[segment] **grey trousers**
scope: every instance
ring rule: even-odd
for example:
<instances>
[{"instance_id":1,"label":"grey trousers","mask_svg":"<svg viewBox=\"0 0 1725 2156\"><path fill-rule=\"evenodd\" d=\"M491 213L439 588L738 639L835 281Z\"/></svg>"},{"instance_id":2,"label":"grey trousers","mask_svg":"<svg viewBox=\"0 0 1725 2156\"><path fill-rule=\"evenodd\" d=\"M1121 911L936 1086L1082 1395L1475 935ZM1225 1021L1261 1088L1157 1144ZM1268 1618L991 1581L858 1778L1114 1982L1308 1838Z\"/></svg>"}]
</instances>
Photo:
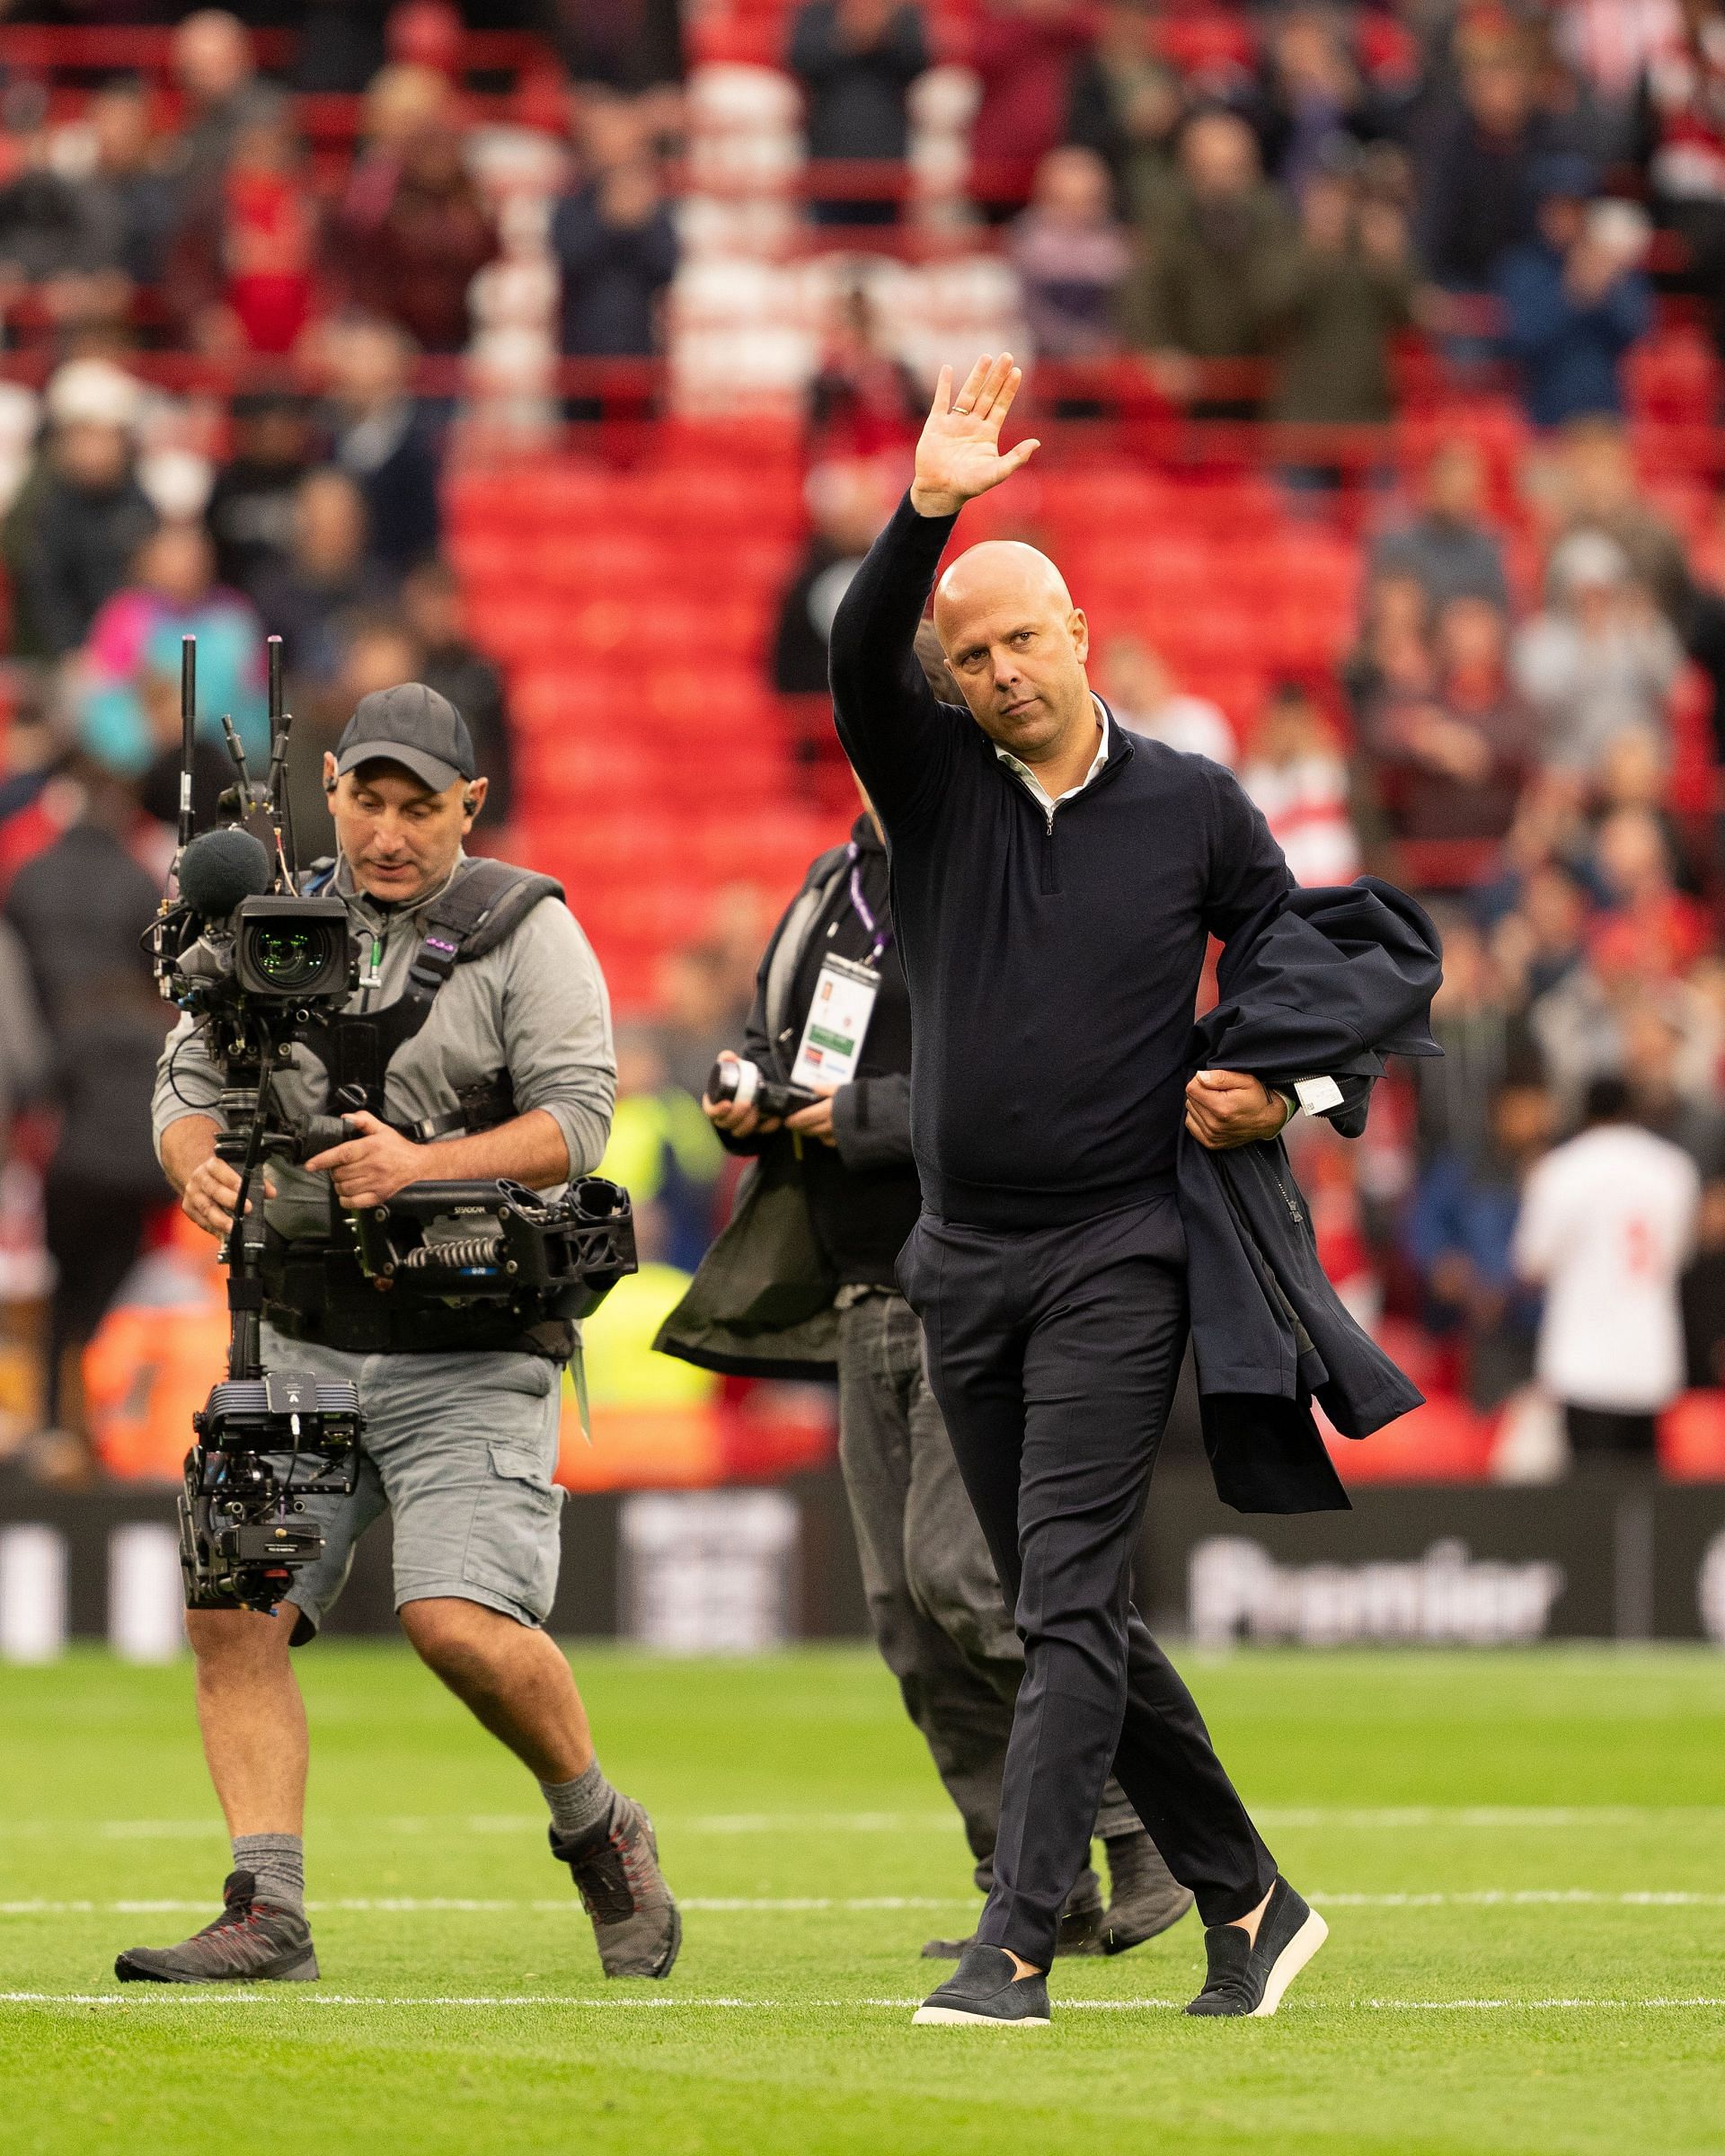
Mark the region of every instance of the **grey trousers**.
<instances>
[{"instance_id":1,"label":"grey trousers","mask_svg":"<svg viewBox=\"0 0 1725 2156\"><path fill-rule=\"evenodd\" d=\"M980 1891L991 1891L1003 1772L1025 1657L925 1373L921 1326L908 1304L897 1293L871 1293L840 1310L838 1344L840 1455L874 1637L964 1824ZM1095 1832L1104 1838L1142 1831L1138 1816L1111 1777L1104 1789Z\"/></svg>"},{"instance_id":2,"label":"grey trousers","mask_svg":"<svg viewBox=\"0 0 1725 2156\"><path fill-rule=\"evenodd\" d=\"M562 1367L534 1355L479 1351L366 1356L288 1339L265 1323L262 1343L266 1367L354 1382L366 1419L357 1488L350 1497L307 1497L304 1507L326 1537L323 1554L296 1575L288 1595L302 1613L294 1631L296 1645L314 1633L344 1588L358 1540L386 1508L393 1515L395 1607L418 1599L452 1597L494 1609L529 1627L544 1623L557 1586L564 1493L554 1486L562 1384Z\"/></svg>"}]
</instances>

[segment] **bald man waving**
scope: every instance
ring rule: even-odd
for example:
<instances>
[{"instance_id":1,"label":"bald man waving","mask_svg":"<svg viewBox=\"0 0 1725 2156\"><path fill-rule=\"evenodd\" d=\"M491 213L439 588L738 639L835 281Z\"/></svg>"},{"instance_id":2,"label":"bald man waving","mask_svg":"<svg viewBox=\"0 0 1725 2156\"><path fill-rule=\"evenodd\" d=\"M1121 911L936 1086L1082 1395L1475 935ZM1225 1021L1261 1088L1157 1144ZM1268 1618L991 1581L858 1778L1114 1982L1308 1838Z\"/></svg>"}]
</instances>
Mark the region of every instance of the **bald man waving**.
<instances>
[{"instance_id":1,"label":"bald man waving","mask_svg":"<svg viewBox=\"0 0 1725 2156\"><path fill-rule=\"evenodd\" d=\"M832 680L840 738L883 820L890 853L894 912L913 1012L912 1136L925 1208L899 1259L900 1285L924 1324L931 1382L1025 1643L1026 1666L1004 1769L994 1891L959 1970L917 2012L917 2022L1041 2026L1059 1913L1081 1867L1110 1765L1176 1878L1194 1891L1206 1925L1209 1975L1190 2012L1268 2014L1323 1937L1323 1925L1280 1876L1216 1754L1192 1698L1129 1603L1129 1568L1187 1330L1186 1260L1173 1179L1180 1125L1218 1149L1276 1135L1291 1105L1241 1073L1183 1074L1206 942L1278 913L1294 882L1265 825L1226 770L1122 730L1087 684L1088 625L1052 561L1021 543L978 544L951 565L935 593L933 623L969 711L938 702L914 653L914 639L958 511L1025 464L1039 445L999 446L1022 374L1005 355L979 360L957 394L945 370L917 451L914 486L850 586L831 632Z\"/></svg>"}]
</instances>

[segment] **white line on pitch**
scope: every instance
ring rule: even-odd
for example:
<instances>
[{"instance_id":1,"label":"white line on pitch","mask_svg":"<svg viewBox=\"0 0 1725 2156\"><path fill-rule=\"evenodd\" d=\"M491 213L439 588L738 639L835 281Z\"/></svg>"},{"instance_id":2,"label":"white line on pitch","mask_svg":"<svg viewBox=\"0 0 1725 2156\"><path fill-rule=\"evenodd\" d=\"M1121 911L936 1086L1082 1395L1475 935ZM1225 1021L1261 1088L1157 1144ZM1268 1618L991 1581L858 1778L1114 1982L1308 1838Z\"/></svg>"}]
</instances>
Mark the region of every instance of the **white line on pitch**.
<instances>
[{"instance_id":1,"label":"white line on pitch","mask_svg":"<svg viewBox=\"0 0 1725 2156\"><path fill-rule=\"evenodd\" d=\"M1632 1907L1725 1907L1725 1894L1670 1890L1632 1890L1614 1893L1590 1889L1486 1889L1477 1890L1383 1893L1314 1892L1305 1896L1310 1903L1330 1907L1392 1909L1447 1906L1487 1907L1504 1905L1591 1905Z\"/></svg>"},{"instance_id":2,"label":"white line on pitch","mask_svg":"<svg viewBox=\"0 0 1725 2156\"><path fill-rule=\"evenodd\" d=\"M1725 1807L1668 1807L1609 1805L1596 1807L1508 1807L1491 1806L1376 1807L1252 1807L1252 1817L1267 1826L1281 1828L1335 1827L1388 1830L1444 1828L1544 1830L1548 1828L1629 1825L1651 1823L1701 1824L1725 1820Z\"/></svg>"},{"instance_id":3,"label":"white line on pitch","mask_svg":"<svg viewBox=\"0 0 1725 2156\"><path fill-rule=\"evenodd\" d=\"M1449 1827L1493 1830L1629 1825L1646 1823L1710 1824L1725 1820L1725 1807L1499 1807L1494 1806L1368 1807L1252 1807L1253 1816L1266 1827L1287 1829L1332 1827L1397 1831ZM672 1829L686 1833L748 1834L803 1831L867 1832L913 1831L951 1825L947 1814L872 1813L706 1815L666 1821Z\"/></svg>"},{"instance_id":4,"label":"white line on pitch","mask_svg":"<svg viewBox=\"0 0 1725 2156\"><path fill-rule=\"evenodd\" d=\"M876 1896L872 1897L680 1897L679 1905L685 1911L713 1913L757 1912L786 1913L937 1910L976 1906L976 1897ZM444 1897L337 1897L306 1900L308 1911L377 1913L505 1913L525 1910L566 1913L578 1906L573 1895L533 1899ZM28 1899L0 1902L0 1916L75 1913L164 1914L204 1912L209 1905L208 1896L204 1901L172 1899L130 1899L111 1901Z\"/></svg>"},{"instance_id":5,"label":"white line on pitch","mask_svg":"<svg viewBox=\"0 0 1725 2156\"><path fill-rule=\"evenodd\" d=\"M135 1993L64 1994L41 1992L0 1992L0 2002L77 2008L128 2007L158 2004L209 2007L257 2006L283 2001L297 2006L381 2009L540 2009L649 2010L849 2011L860 2009L908 2010L923 2003L920 1998L783 2000L727 1997L689 1998L571 1997L558 1995L432 1995L393 1997L323 1993L296 1985L290 1994L269 1986L236 1991L167 1986L146 1987ZM1308 2016L1320 2011L1526 2011L1725 2010L1725 1997L1649 1997L1419 2000L1374 1999L1296 2003L1296 2011ZM1117 2001L1083 2000L1057 2001L1057 2013L1179 2010L1184 2002L1171 1999L1140 1998Z\"/></svg>"}]
</instances>

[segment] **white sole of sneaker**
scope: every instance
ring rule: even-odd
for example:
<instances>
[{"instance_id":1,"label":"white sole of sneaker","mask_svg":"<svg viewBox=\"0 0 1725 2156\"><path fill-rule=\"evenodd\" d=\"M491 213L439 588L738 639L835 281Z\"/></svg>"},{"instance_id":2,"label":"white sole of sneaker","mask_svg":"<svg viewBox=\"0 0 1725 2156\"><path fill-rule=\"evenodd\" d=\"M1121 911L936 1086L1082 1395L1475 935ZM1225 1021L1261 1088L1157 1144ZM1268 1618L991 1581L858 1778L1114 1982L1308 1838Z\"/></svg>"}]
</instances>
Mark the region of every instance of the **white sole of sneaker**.
<instances>
[{"instance_id":1,"label":"white sole of sneaker","mask_svg":"<svg viewBox=\"0 0 1725 2156\"><path fill-rule=\"evenodd\" d=\"M1301 1973L1327 1939L1329 1927L1322 1916L1313 1911L1271 1966L1262 2001L1249 2018L1267 2018L1274 2015L1290 1983Z\"/></svg>"},{"instance_id":2,"label":"white sole of sneaker","mask_svg":"<svg viewBox=\"0 0 1725 2156\"><path fill-rule=\"evenodd\" d=\"M990 2016L952 2008L924 2005L917 2010L913 2018L913 2026L970 2026L1000 2028L1047 2028L1050 2024L1048 2017L1026 2017L1005 2020Z\"/></svg>"}]
</instances>

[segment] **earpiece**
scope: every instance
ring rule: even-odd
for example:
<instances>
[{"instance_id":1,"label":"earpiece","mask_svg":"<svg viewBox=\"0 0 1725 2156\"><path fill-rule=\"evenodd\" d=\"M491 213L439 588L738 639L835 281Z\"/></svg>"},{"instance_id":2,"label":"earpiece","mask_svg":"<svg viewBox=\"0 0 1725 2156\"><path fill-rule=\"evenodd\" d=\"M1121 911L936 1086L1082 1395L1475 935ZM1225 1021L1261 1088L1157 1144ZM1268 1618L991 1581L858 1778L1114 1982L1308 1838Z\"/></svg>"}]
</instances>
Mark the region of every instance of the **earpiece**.
<instances>
[{"instance_id":1,"label":"earpiece","mask_svg":"<svg viewBox=\"0 0 1725 2156\"><path fill-rule=\"evenodd\" d=\"M470 816L477 815L480 804L478 797L472 793L464 796L463 806L464 812Z\"/></svg>"}]
</instances>

